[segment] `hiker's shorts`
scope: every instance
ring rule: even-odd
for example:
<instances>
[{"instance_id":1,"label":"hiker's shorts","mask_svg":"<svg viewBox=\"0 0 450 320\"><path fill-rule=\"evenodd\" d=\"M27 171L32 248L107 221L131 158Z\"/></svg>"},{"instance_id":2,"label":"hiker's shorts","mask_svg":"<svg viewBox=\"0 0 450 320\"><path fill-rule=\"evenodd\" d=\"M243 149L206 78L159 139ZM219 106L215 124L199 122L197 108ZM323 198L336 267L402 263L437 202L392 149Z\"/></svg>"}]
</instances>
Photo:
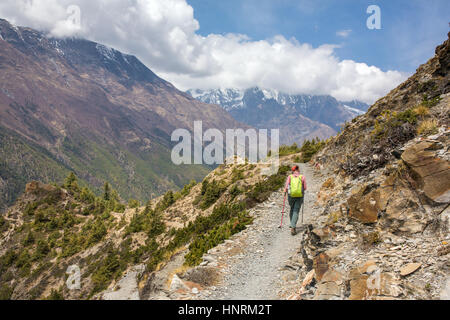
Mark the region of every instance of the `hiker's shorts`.
<instances>
[{"instance_id":1,"label":"hiker's shorts","mask_svg":"<svg viewBox=\"0 0 450 320\"><path fill-rule=\"evenodd\" d=\"M289 194L288 198L288 202L290 206L290 227L292 228L296 228L297 223L299 216L299 212L303 204L304 198L302 197L291 197Z\"/></svg>"}]
</instances>

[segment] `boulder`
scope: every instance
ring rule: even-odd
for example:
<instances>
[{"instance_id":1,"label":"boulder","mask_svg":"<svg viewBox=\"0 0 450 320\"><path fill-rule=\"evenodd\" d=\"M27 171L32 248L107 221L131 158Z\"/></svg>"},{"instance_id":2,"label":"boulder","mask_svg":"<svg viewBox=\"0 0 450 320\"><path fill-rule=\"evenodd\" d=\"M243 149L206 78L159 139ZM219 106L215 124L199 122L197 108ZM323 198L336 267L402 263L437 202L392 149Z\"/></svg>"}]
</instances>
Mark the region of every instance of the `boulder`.
<instances>
[{"instance_id":1,"label":"boulder","mask_svg":"<svg viewBox=\"0 0 450 320\"><path fill-rule=\"evenodd\" d=\"M334 282L338 284L342 283L343 279L343 278L342 274L337 271L333 269L329 269L322 277L321 282L323 283L330 282Z\"/></svg>"},{"instance_id":2,"label":"boulder","mask_svg":"<svg viewBox=\"0 0 450 320\"><path fill-rule=\"evenodd\" d=\"M173 275L170 286L170 290L172 291L176 291L181 289L182 290L187 290L189 289L187 285L175 274L176 275Z\"/></svg>"},{"instance_id":3,"label":"boulder","mask_svg":"<svg viewBox=\"0 0 450 320\"><path fill-rule=\"evenodd\" d=\"M399 285L399 282L392 273L382 273L378 268L373 260L370 260L358 267L350 270L348 277L350 281L350 293L349 300L356 300L377 299L381 297L389 299L393 299L399 296L402 292Z\"/></svg>"},{"instance_id":4,"label":"boulder","mask_svg":"<svg viewBox=\"0 0 450 320\"><path fill-rule=\"evenodd\" d=\"M333 298L338 297L341 295L341 289L339 285L334 282L328 282L324 283L319 284L315 293L314 300L328 300Z\"/></svg>"},{"instance_id":5,"label":"boulder","mask_svg":"<svg viewBox=\"0 0 450 320\"><path fill-rule=\"evenodd\" d=\"M390 186L383 186L379 188L374 188L369 185L365 185L355 192L347 201L347 205L349 209L349 217L358 220L363 223L375 223L378 219L378 212L384 210L389 198L392 187Z\"/></svg>"},{"instance_id":6,"label":"boulder","mask_svg":"<svg viewBox=\"0 0 450 320\"><path fill-rule=\"evenodd\" d=\"M414 173L414 178L427 197L438 203L446 203L450 202L450 166L449 162L436 156L436 150L442 148L442 144L431 141L421 141L406 148L401 157L402 159Z\"/></svg>"},{"instance_id":7,"label":"boulder","mask_svg":"<svg viewBox=\"0 0 450 320\"><path fill-rule=\"evenodd\" d=\"M329 265L328 266L329 260L329 256L325 253L320 253L314 258L313 263L313 267L315 271L315 277L318 282L320 282L324 274L328 271Z\"/></svg>"},{"instance_id":8,"label":"boulder","mask_svg":"<svg viewBox=\"0 0 450 320\"><path fill-rule=\"evenodd\" d=\"M397 186L392 194L389 202L385 210L386 212L384 221L382 223L386 223L386 227L388 226L391 232L398 231L409 233L415 233L422 232L427 222L426 216L424 212L422 212L417 195L413 193L410 189L399 186Z\"/></svg>"}]
</instances>

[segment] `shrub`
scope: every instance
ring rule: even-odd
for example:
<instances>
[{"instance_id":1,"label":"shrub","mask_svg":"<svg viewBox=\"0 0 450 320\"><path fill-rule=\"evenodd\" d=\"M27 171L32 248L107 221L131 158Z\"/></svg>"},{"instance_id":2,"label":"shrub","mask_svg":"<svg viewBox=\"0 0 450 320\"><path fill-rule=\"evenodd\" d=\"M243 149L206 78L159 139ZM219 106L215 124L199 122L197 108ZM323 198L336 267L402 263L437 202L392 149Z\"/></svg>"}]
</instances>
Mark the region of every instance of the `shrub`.
<instances>
[{"instance_id":1,"label":"shrub","mask_svg":"<svg viewBox=\"0 0 450 320\"><path fill-rule=\"evenodd\" d=\"M128 202L128 206L131 208L138 208L140 206L140 202L138 200L134 199L130 199Z\"/></svg>"},{"instance_id":2,"label":"shrub","mask_svg":"<svg viewBox=\"0 0 450 320\"><path fill-rule=\"evenodd\" d=\"M368 246L375 245L379 243L381 243L381 239L379 233L375 231L363 235L362 237L363 241L363 244Z\"/></svg>"},{"instance_id":3,"label":"shrub","mask_svg":"<svg viewBox=\"0 0 450 320\"><path fill-rule=\"evenodd\" d=\"M50 295L45 299L48 300L64 300L64 296L63 296L62 292L58 291L54 289L52 289Z\"/></svg>"},{"instance_id":4,"label":"shrub","mask_svg":"<svg viewBox=\"0 0 450 320\"><path fill-rule=\"evenodd\" d=\"M434 119L430 119L432 120L425 120L421 122L417 130L417 133L420 135L425 135L423 136L435 134L438 132L438 124L436 120Z\"/></svg>"},{"instance_id":5,"label":"shrub","mask_svg":"<svg viewBox=\"0 0 450 320\"><path fill-rule=\"evenodd\" d=\"M17 254L14 250L10 249L4 255L0 257L0 275L4 273L9 267L13 265L17 258Z\"/></svg>"},{"instance_id":6,"label":"shrub","mask_svg":"<svg viewBox=\"0 0 450 320\"><path fill-rule=\"evenodd\" d=\"M194 240L189 247L189 251L185 257L185 265L192 266L198 265L201 262L203 254L207 252L210 249L216 246L221 243L232 235L241 231L245 229L247 225L251 223L253 219L250 217L246 211L238 213L237 217L231 219L227 222L221 225L215 227L207 233L198 235Z\"/></svg>"},{"instance_id":7,"label":"shrub","mask_svg":"<svg viewBox=\"0 0 450 320\"><path fill-rule=\"evenodd\" d=\"M232 171L232 176L231 174L232 182L233 183L237 182L236 181L244 179L243 169L239 169L235 167L234 167Z\"/></svg>"},{"instance_id":8,"label":"shrub","mask_svg":"<svg viewBox=\"0 0 450 320\"><path fill-rule=\"evenodd\" d=\"M294 143L290 146L284 145L281 145L279 148L279 156L284 156L298 153L302 150L296 145L298 144ZM271 153L269 153L269 155L270 157Z\"/></svg>"},{"instance_id":9,"label":"shrub","mask_svg":"<svg viewBox=\"0 0 450 320\"><path fill-rule=\"evenodd\" d=\"M224 183L220 183L215 180L211 181L213 182L208 182L204 185L206 185L204 192L202 196L202 199L199 205L202 210L204 210L208 208L217 201L227 188L227 187ZM202 190L203 188L203 183L202 185Z\"/></svg>"},{"instance_id":10,"label":"shrub","mask_svg":"<svg viewBox=\"0 0 450 320\"><path fill-rule=\"evenodd\" d=\"M88 225L88 230L90 231L88 235L87 241L87 245L89 246L94 244L97 243L103 239L103 238L107 233L107 229L103 222L99 220L96 220L94 224L92 224Z\"/></svg>"},{"instance_id":11,"label":"shrub","mask_svg":"<svg viewBox=\"0 0 450 320\"><path fill-rule=\"evenodd\" d=\"M413 109L413 112L418 116L422 118L423 118L429 114L429 109L423 105L419 105Z\"/></svg>"},{"instance_id":12,"label":"shrub","mask_svg":"<svg viewBox=\"0 0 450 320\"><path fill-rule=\"evenodd\" d=\"M433 98L429 99L428 95L424 94L422 100L421 105L422 105L429 108L433 107L438 104L441 100L442 99L438 96L437 96Z\"/></svg>"},{"instance_id":13,"label":"shrub","mask_svg":"<svg viewBox=\"0 0 450 320\"><path fill-rule=\"evenodd\" d=\"M28 246L32 244L34 244L35 240L33 233L30 230L24 239L23 244L24 246Z\"/></svg>"},{"instance_id":14,"label":"shrub","mask_svg":"<svg viewBox=\"0 0 450 320\"><path fill-rule=\"evenodd\" d=\"M231 187L229 192L232 198L233 199L234 199L239 195L243 193L243 192L238 186L238 184L237 186L236 184Z\"/></svg>"},{"instance_id":15,"label":"shrub","mask_svg":"<svg viewBox=\"0 0 450 320\"><path fill-rule=\"evenodd\" d=\"M264 181L256 183L253 187L247 194L247 200L246 198L247 207L250 207L257 203L263 202L267 200L271 193L277 190L282 187L284 183L286 178L286 174L289 170L289 166L283 166L279 168L279 169L277 174L270 176Z\"/></svg>"},{"instance_id":16,"label":"shrub","mask_svg":"<svg viewBox=\"0 0 450 320\"><path fill-rule=\"evenodd\" d=\"M105 201L109 201L111 198L111 192L109 184L106 182L105 181L104 187L103 198Z\"/></svg>"},{"instance_id":17,"label":"shrub","mask_svg":"<svg viewBox=\"0 0 450 320\"><path fill-rule=\"evenodd\" d=\"M394 118L393 116L394 121L392 121L392 126L398 126L406 122L410 123L411 124L416 124L417 120L417 115L414 111L413 109L408 109L402 112L398 113L396 113L394 111Z\"/></svg>"},{"instance_id":18,"label":"shrub","mask_svg":"<svg viewBox=\"0 0 450 320\"><path fill-rule=\"evenodd\" d=\"M106 259L101 260L95 264L95 270L91 277L94 287L91 294L95 294L96 293L106 289L111 282L115 279L121 274L122 270L118 255L114 250L110 249L107 254Z\"/></svg>"},{"instance_id":19,"label":"shrub","mask_svg":"<svg viewBox=\"0 0 450 320\"><path fill-rule=\"evenodd\" d=\"M3 284L0 287L0 300L10 300L13 292L13 289L8 286L9 285Z\"/></svg>"},{"instance_id":20,"label":"shrub","mask_svg":"<svg viewBox=\"0 0 450 320\"><path fill-rule=\"evenodd\" d=\"M301 162L305 163L310 161L313 156L318 152L325 146L325 142L320 140L321 139L315 138L317 139L307 140L305 141L300 149L301 155L300 162Z\"/></svg>"},{"instance_id":21,"label":"shrub","mask_svg":"<svg viewBox=\"0 0 450 320\"><path fill-rule=\"evenodd\" d=\"M78 184L77 178L73 172L70 172L66 179L65 178L65 182L63 186L66 189L71 193L78 193L80 190Z\"/></svg>"},{"instance_id":22,"label":"shrub","mask_svg":"<svg viewBox=\"0 0 450 320\"><path fill-rule=\"evenodd\" d=\"M47 255L50 251L50 249L46 241L42 240L39 240L37 244L36 250L33 256L33 261L39 260L47 256Z\"/></svg>"},{"instance_id":23,"label":"shrub","mask_svg":"<svg viewBox=\"0 0 450 320\"><path fill-rule=\"evenodd\" d=\"M170 190L166 192L163 197L158 203L156 206L156 210L161 211L163 211L172 205L175 201L173 191Z\"/></svg>"},{"instance_id":24,"label":"shrub","mask_svg":"<svg viewBox=\"0 0 450 320\"><path fill-rule=\"evenodd\" d=\"M181 196L183 197L188 196L191 190L197 183L195 180L191 180L189 184L185 185L183 188L180 192Z\"/></svg>"},{"instance_id":25,"label":"shrub","mask_svg":"<svg viewBox=\"0 0 450 320\"><path fill-rule=\"evenodd\" d=\"M17 259L15 264L17 268L19 268L20 275L23 276L27 276L29 273L32 265L31 264L31 257L27 249L26 249L22 251Z\"/></svg>"}]
</instances>

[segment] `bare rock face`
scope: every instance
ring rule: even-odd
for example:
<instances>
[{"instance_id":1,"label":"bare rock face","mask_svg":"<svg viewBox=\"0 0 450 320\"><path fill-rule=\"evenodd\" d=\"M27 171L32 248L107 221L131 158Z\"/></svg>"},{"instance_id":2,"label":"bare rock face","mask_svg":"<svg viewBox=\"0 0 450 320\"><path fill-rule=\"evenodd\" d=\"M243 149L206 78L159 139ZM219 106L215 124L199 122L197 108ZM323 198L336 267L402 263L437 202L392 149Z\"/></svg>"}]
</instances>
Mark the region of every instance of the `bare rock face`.
<instances>
[{"instance_id":1,"label":"bare rock face","mask_svg":"<svg viewBox=\"0 0 450 320\"><path fill-rule=\"evenodd\" d=\"M25 192L25 197L30 197L28 196L40 198L46 197L50 197L55 201L64 199L66 195L65 191L52 185L46 184L36 181L32 181L26 185Z\"/></svg>"},{"instance_id":2,"label":"bare rock face","mask_svg":"<svg viewBox=\"0 0 450 320\"><path fill-rule=\"evenodd\" d=\"M349 274L350 284L350 295L349 300L385 299L394 299L400 295L401 291L398 280L393 274L380 272L375 262L375 261L370 260L358 267L351 270Z\"/></svg>"},{"instance_id":3,"label":"bare rock face","mask_svg":"<svg viewBox=\"0 0 450 320\"><path fill-rule=\"evenodd\" d=\"M320 253L314 258L313 263L314 268L315 272L315 278L319 281L322 279L323 275L327 272L329 267L328 262L329 262L329 258L326 253Z\"/></svg>"},{"instance_id":4,"label":"bare rock face","mask_svg":"<svg viewBox=\"0 0 450 320\"><path fill-rule=\"evenodd\" d=\"M437 151L443 148L442 144L435 141L422 141L408 147L402 155L402 159L411 169L416 174L415 178L421 188L427 197L436 202L441 203L446 203L450 202L450 166L449 162L436 156Z\"/></svg>"},{"instance_id":5,"label":"bare rock face","mask_svg":"<svg viewBox=\"0 0 450 320\"><path fill-rule=\"evenodd\" d=\"M27 193L31 193L35 194L42 191L46 192L50 192L56 190L57 188L51 185L44 184L40 182L36 181L32 181L26 185L25 192Z\"/></svg>"},{"instance_id":6,"label":"bare rock face","mask_svg":"<svg viewBox=\"0 0 450 320\"><path fill-rule=\"evenodd\" d=\"M377 190L370 190L370 186L366 185L361 188L354 194L349 198L347 203L349 208L349 217L356 219L364 223L373 223L377 222L378 218L378 213L382 208L380 196L380 192Z\"/></svg>"}]
</instances>

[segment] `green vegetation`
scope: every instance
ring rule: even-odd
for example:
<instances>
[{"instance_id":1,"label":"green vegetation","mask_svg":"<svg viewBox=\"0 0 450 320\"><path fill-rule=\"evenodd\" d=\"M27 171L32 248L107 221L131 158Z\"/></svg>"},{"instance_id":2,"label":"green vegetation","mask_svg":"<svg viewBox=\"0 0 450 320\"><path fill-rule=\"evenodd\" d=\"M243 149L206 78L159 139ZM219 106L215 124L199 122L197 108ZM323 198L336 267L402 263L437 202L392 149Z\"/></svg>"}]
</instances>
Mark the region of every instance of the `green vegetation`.
<instances>
[{"instance_id":1,"label":"green vegetation","mask_svg":"<svg viewBox=\"0 0 450 320\"><path fill-rule=\"evenodd\" d=\"M231 178L232 179L232 183L234 183L240 180L244 179L244 170L245 169L241 168L234 167L232 171Z\"/></svg>"},{"instance_id":2,"label":"green vegetation","mask_svg":"<svg viewBox=\"0 0 450 320\"><path fill-rule=\"evenodd\" d=\"M185 185L181 191L176 193L175 196L176 199L185 197L189 195L192 189L197 183L195 180L191 180L189 184ZM178 195L179 193L179 197Z\"/></svg>"},{"instance_id":3,"label":"green vegetation","mask_svg":"<svg viewBox=\"0 0 450 320\"><path fill-rule=\"evenodd\" d=\"M290 146L282 145L279 149L279 156L285 156L300 153L294 160L297 162L305 163L310 161L313 155L322 149L325 145L327 141L322 141L318 138L310 140L304 140L302 147L299 148L295 142ZM267 155L270 156L271 152Z\"/></svg>"},{"instance_id":4,"label":"green vegetation","mask_svg":"<svg viewBox=\"0 0 450 320\"><path fill-rule=\"evenodd\" d=\"M327 141L323 141L318 138L316 138L311 140L305 140L301 148L300 149L301 154L300 158L300 162L305 163L310 161L312 157L324 147Z\"/></svg>"},{"instance_id":5,"label":"green vegetation","mask_svg":"<svg viewBox=\"0 0 450 320\"><path fill-rule=\"evenodd\" d=\"M58 290L52 289L50 295L45 299L48 300L64 300L64 297L61 290Z\"/></svg>"},{"instance_id":6,"label":"green vegetation","mask_svg":"<svg viewBox=\"0 0 450 320\"><path fill-rule=\"evenodd\" d=\"M281 145L279 148L279 156L285 156L297 153L298 153L302 150L296 145L298 144L294 143L290 146L284 145ZM269 155L270 157L271 153L269 150Z\"/></svg>"},{"instance_id":7,"label":"green vegetation","mask_svg":"<svg viewBox=\"0 0 450 320\"><path fill-rule=\"evenodd\" d=\"M140 203L139 200L134 199L130 199L128 202L128 207L131 208L136 208L140 207Z\"/></svg>"},{"instance_id":8,"label":"green vegetation","mask_svg":"<svg viewBox=\"0 0 450 320\"><path fill-rule=\"evenodd\" d=\"M126 229L125 236L132 233L145 232L149 237L154 239L165 231L165 225L162 219L162 212L158 210L151 210L151 202L148 202L144 210L140 213L135 214Z\"/></svg>"},{"instance_id":9,"label":"green vegetation","mask_svg":"<svg viewBox=\"0 0 450 320\"><path fill-rule=\"evenodd\" d=\"M185 264L189 266L194 266L199 264L202 260L202 255L212 248L223 242L234 234L246 229L246 225L250 224L253 220L246 211L242 211L225 223L217 226L205 234L198 235L189 246L189 253L185 257Z\"/></svg>"},{"instance_id":10,"label":"green vegetation","mask_svg":"<svg viewBox=\"0 0 450 320\"><path fill-rule=\"evenodd\" d=\"M0 286L0 300L10 300L11 298L12 292L13 294L13 289L8 286L4 284Z\"/></svg>"},{"instance_id":11,"label":"green vegetation","mask_svg":"<svg viewBox=\"0 0 450 320\"><path fill-rule=\"evenodd\" d=\"M421 122L417 129L417 133L420 135L424 135L425 136L434 134L438 133L438 123L435 119L431 119L429 120L425 120Z\"/></svg>"},{"instance_id":12,"label":"green vegetation","mask_svg":"<svg viewBox=\"0 0 450 320\"><path fill-rule=\"evenodd\" d=\"M16 268L20 277L30 276L30 271L34 269L30 277L35 277L52 266L51 260L56 257L60 259L69 257L102 241L113 226L111 212L118 208L125 209L124 205L119 202L117 192L105 184L103 196L98 198L88 189L79 187L77 179L74 174L70 173L62 186L51 189L36 190L37 200L26 205L23 224L16 234L22 247L17 250L10 250L0 257L0 281L6 281L5 276L12 267ZM53 292L48 298L61 298L58 292ZM61 187L67 190L68 196L62 191ZM37 291L33 291L37 297L41 294ZM2 295L6 296L7 291L5 288ZM85 217L77 216L77 212ZM59 248L60 254L55 250Z\"/></svg>"},{"instance_id":13,"label":"green vegetation","mask_svg":"<svg viewBox=\"0 0 450 320\"><path fill-rule=\"evenodd\" d=\"M146 262L149 271L154 270L182 247L189 245L189 250L186 256L186 265L195 265L199 263L203 254L210 249L246 227L252 220L246 210L258 202L264 201L271 193L281 187L289 167L283 166L277 174L266 178L263 182L249 187L234 184L230 187L231 182L206 179L202 182L198 206L203 209L209 208L215 204L210 215L206 216L201 215L181 228L167 231L163 218L164 211L172 206L176 201L188 195L196 184L193 180L179 192L168 191L155 206L149 201L143 210L138 209L140 204L137 200L130 200L128 205L136 210L128 225L125 216L117 220L112 213L125 208L117 193L108 183L104 184L101 196L96 196L89 188L80 186L77 178L73 172L69 173L63 185L36 190L37 200L24 204L24 222L15 236L20 246L7 251L0 259L0 284L9 284L14 277L36 279L46 271L64 276L64 270L59 270L61 260L67 261L76 254L100 243L100 247L81 259L83 265L88 267L83 276L90 277L93 286L91 291L82 293L84 298L89 298L107 288L114 279L118 279L131 264ZM110 232L124 228L122 241L118 244L105 240ZM44 286L38 284L28 292L30 299L42 298ZM236 182L244 177L245 164L236 168L231 175ZM64 299L64 288L52 292L44 299ZM13 293L8 286L1 288L1 296L7 298ZM227 197L225 202L217 204L217 200L228 189L231 197ZM235 203L237 195L242 195L244 200ZM142 234L136 237L137 232Z\"/></svg>"},{"instance_id":14,"label":"green vegetation","mask_svg":"<svg viewBox=\"0 0 450 320\"><path fill-rule=\"evenodd\" d=\"M429 99L429 96L426 94L424 94L422 100L421 105L425 106L426 107L431 108L435 106L442 100L440 97L441 96L436 96L433 98Z\"/></svg>"},{"instance_id":15,"label":"green vegetation","mask_svg":"<svg viewBox=\"0 0 450 320\"><path fill-rule=\"evenodd\" d=\"M100 291L105 290L108 286L113 280L118 278L126 267L126 262L120 260L119 256L115 250L109 249L106 255L106 258L98 261L92 266L93 272L91 277L94 287L91 293L91 296Z\"/></svg>"},{"instance_id":16,"label":"green vegetation","mask_svg":"<svg viewBox=\"0 0 450 320\"><path fill-rule=\"evenodd\" d=\"M163 211L175 203L175 198L173 192L170 190L166 192L161 201L156 205L156 210L161 211Z\"/></svg>"},{"instance_id":17,"label":"green vegetation","mask_svg":"<svg viewBox=\"0 0 450 320\"><path fill-rule=\"evenodd\" d=\"M197 239L206 234L237 217L238 217L238 224L242 227L246 222L242 213L245 209L244 203L238 204L224 204L214 207L212 214L208 216L198 216L193 223L192 221L185 227L174 231L174 236L167 246L163 248L161 248L154 252L148 264L148 269L153 270L168 256L178 248L187 244L193 239ZM191 259L197 260L197 255L200 251L198 249L196 254L191 254ZM215 236L216 239L226 239L223 234L220 236ZM226 227L220 231L226 231Z\"/></svg>"},{"instance_id":18,"label":"green vegetation","mask_svg":"<svg viewBox=\"0 0 450 320\"><path fill-rule=\"evenodd\" d=\"M286 179L286 173L290 170L289 166L281 166L279 169L277 174L270 176L264 181L256 183L246 194L246 199L247 207L253 207L255 204L263 202L267 200L271 193L277 190L282 187Z\"/></svg>"},{"instance_id":19,"label":"green vegetation","mask_svg":"<svg viewBox=\"0 0 450 320\"><path fill-rule=\"evenodd\" d=\"M375 232L372 232L365 234L362 235L363 244L367 246L372 246L381 243L382 241L378 232L374 231Z\"/></svg>"},{"instance_id":20,"label":"green vegetation","mask_svg":"<svg viewBox=\"0 0 450 320\"><path fill-rule=\"evenodd\" d=\"M0 233L1 233L7 230L9 226L9 224L1 215L0 218Z\"/></svg>"},{"instance_id":21,"label":"green vegetation","mask_svg":"<svg viewBox=\"0 0 450 320\"><path fill-rule=\"evenodd\" d=\"M199 198L197 198L195 202L198 203L200 209L204 210L208 208L216 202L219 198L226 190L228 186L224 181L218 182L216 180L212 180L211 183L208 179L204 179L202 183L201 194Z\"/></svg>"},{"instance_id":22,"label":"green vegetation","mask_svg":"<svg viewBox=\"0 0 450 320\"><path fill-rule=\"evenodd\" d=\"M381 115L377 117L374 124L374 128L371 134L372 142L376 142L390 137L391 136L396 134L398 130L396 129L407 123L410 125L415 125L417 122L417 115L414 108L410 108L402 112L392 112L389 110L384 111Z\"/></svg>"}]
</instances>

